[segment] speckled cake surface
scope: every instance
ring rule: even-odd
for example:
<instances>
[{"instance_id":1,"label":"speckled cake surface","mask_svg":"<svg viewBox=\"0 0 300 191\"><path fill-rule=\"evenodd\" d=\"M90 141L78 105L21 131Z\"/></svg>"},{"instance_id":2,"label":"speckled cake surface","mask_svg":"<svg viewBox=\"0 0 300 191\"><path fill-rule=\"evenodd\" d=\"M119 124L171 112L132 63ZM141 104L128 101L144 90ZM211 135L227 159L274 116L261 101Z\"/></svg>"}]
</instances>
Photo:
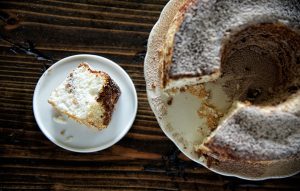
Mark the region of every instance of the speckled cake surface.
<instances>
[{"instance_id":1,"label":"speckled cake surface","mask_svg":"<svg viewBox=\"0 0 300 191\"><path fill-rule=\"evenodd\" d=\"M163 131L177 145L180 150L193 160L216 172L227 175L232 175L247 179L262 179L274 177L282 177L294 174L300 170L300 34L300 1L276 1L259 0L253 1L247 0L239 1L231 0L216 1L196 0L184 1L174 0L169 2L163 11L159 20L153 29L149 38L148 50L145 61L145 77L149 102Z\"/></svg>"},{"instance_id":2,"label":"speckled cake surface","mask_svg":"<svg viewBox=\"0 0 300 191\"><path fill-rule=\"evenodd\" d=\"M239 109L229 118L222 124L218 128L214 135L209 142L205 143L204 145L214 148L217 154L222 153L219 157L228 158L234 160L243 160L262 161L279 160L300 157L299 147L300 143L300 118L290 113L276 110L272 111L260 109L254 106L250 106L246 107L243 107ZM222 151L217 151L218 149L222 149ZM215 154L213 150L211 154Z\"/></svg>"}]
</instances>

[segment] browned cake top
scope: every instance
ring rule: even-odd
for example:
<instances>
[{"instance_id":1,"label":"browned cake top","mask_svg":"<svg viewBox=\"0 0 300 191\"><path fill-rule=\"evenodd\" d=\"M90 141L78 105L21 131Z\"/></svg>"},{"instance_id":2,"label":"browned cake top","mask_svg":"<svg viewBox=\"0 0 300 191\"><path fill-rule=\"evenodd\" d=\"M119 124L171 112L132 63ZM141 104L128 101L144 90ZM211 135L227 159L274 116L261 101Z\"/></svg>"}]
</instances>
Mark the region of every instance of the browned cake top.
<instances>
[{"instance_id":1,"label":"browned cake top","mask_svg":"<svg viewBox=\"0 0 300 191\"><path fill-rule=\"evenodd\" d=\"M121 94L121 91L118 85L109 77L107 82L104 86L102 92L99 93L97 100L97 102L101 102L106 112L104 113L103 122L104 125L108 125L110 121L116 104Z\"/></svg>"}]
</instances>

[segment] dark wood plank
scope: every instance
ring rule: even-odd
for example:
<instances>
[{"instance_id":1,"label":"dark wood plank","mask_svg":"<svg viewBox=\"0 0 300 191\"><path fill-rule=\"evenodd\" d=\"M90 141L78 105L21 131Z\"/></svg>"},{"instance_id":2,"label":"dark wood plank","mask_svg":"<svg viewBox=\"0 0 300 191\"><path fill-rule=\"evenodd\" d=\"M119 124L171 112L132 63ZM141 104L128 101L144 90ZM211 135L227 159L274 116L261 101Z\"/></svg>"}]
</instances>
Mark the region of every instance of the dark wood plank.
<instances>
[{"instance_id":1,"label":"dark wood plank","mask_svg":"<svg viewBox=\"0 0 300 191\"><path fill-rule=\"evenodd\" d=\"M31 0L25 1L12 0L8 1L0 1L0 168L0 190L20 190L24 189L39 190L167 190L258 190L299 190L300 174L289 178L260 181L256 182L218 175L193 162L179 152L175 145L166 137L160 128L148 104L143 73L143 63L149 34L167 0L74 0L70 1L62 0ZM57 61L65 57L81 53L86 53L104 56L116 62L128 72L136 87L139 101L137 117L130 131L122 140L112 147L100 152L85 154L74 153L61 149L50 142L40 131L33 116L32 105L32 98L35 85L45 69Z\"/></svg>"}]
</instances>

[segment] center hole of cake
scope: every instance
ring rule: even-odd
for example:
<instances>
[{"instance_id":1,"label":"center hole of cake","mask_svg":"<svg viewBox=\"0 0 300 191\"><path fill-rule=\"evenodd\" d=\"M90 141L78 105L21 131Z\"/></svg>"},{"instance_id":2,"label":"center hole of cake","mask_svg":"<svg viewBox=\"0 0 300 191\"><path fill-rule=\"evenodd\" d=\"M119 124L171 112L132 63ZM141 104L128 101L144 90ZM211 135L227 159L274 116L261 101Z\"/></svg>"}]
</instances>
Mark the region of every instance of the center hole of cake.
<instances>
[{"instance_id":1,"label":"center hole of cake","mask_svg":"<svg viewBox=\"0 0 300 191\"><path fill-rule=\"evenodd\" d=\"M222 52L222 59L221 68L223 88L227 95L234 100L248 101L254 104L262 105L267 104L278 104L300 88L300 67L297 63L300 50L300 36L298 34L287 27L279 24L257 24L242 30L234 35L226 42L224 44Z\"/></svg>"}]
</instances>

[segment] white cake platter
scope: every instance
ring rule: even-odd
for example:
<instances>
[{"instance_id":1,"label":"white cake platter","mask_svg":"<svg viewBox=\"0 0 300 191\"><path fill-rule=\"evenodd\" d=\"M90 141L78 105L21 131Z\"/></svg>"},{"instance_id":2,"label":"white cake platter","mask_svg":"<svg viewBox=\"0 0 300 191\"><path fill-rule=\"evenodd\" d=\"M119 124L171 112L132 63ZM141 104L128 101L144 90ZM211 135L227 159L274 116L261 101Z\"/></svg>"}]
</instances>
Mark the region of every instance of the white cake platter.
<instances>
[{"instance_id":1,"label":"white cake platter","mask_svg":"<svg viewBox=\"0 0 300 191\"><path fill-rule=\"evenodd\" d=\"M236 173L229 166L225 169L216 168L212 167L208 167L207 163L203 157L199 156L199 154L195 152L194 146L201 143L204 139L202 129L201 127L206 126L206 120L200 118L197 112L201 106L202 100L188 91L175 93L170 100L160 88L160 69L159 71L160 56L164 41L170 24L185 1L179 0L171 0L165 7L162 12L159 19L151 31L148 41L148 47L144 65L144 74L145 76L148 100L151 107L161 128L168 138L173 141L180 151L193 161L204 166L212 171L222 175L237 177L248 180L261 180L273 178L281 178L294 175L296 173L276 176L276 172L267 172L258 176L253 175L245 173L244 174ZM215 94L213 99L221 99L223 98ZM240 168L239 171L248 167L238 166L233 168ZM271 176L267 175L269 174L274 174Z\"/></svg>"},{"instance_id":2,"label":"white cake platter","mask_svg":"<svg viewBox=\"0 0 300 191\"><path fill-rule=\"evenodd\" d=\"M52 65L41 77L38 82L35 89L33 99L33 107L34 115L38 125L47 138L55 144L67 150L71 151L84 153L100 151L113 145L119 141L128 132L134 121L137 110L137 94L133 83L128 74L117 64L110 60L100 56L84 54L67 57L61 60ZM75 68L82 62L88 63L92 69L104 71L110 75L113 80L117 83L121 91L121 95L118 101L110 123L106 129L100 130L83 125L78 123L64 115L57 113L47 101L51 93L68 75Z\"/></svg>"}]
</instances>

